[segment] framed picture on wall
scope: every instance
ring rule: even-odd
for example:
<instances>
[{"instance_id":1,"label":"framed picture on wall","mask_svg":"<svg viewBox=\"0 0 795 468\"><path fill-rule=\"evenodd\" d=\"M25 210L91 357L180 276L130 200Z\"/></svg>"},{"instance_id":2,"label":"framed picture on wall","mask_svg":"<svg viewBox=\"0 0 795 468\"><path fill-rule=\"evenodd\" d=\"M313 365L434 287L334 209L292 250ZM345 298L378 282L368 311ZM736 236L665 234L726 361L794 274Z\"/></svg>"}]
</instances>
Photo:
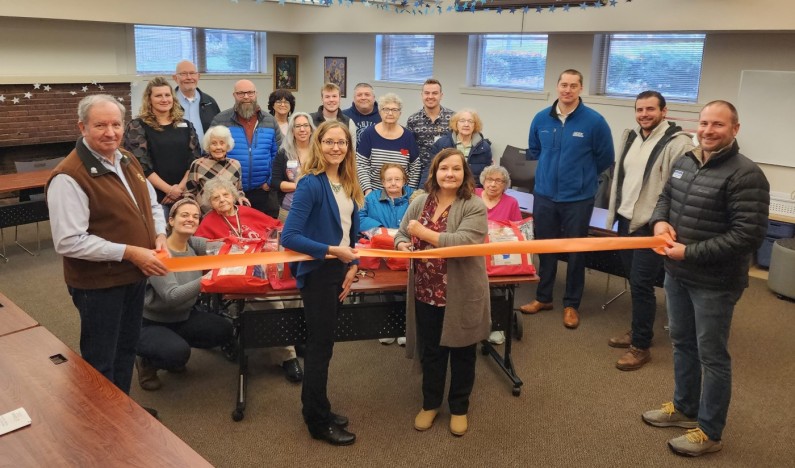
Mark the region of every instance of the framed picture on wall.
<instances>
[{"instance_id":1,"label":"framed picture on wall","mask_svg":"<svg viewBox=\"0 0 795 468\"><path fill-rule=\"evenodd\" d=\"M340 87L340 97L344 98L346 97L347 73L347 57L324 57L324 83L329 82L336 84Z\"/></svg>"},{"instance_id":2,"label":"framed picture on wall","mask_svg":"<svg viewBox=\"0 0 795 468\"><path fill-rule=\"evenodd\" d=\"M298 91L298 56L294 55L273 55L273 71L274 89L285 89L291 91Z\"/></svg>"}]
</instances>

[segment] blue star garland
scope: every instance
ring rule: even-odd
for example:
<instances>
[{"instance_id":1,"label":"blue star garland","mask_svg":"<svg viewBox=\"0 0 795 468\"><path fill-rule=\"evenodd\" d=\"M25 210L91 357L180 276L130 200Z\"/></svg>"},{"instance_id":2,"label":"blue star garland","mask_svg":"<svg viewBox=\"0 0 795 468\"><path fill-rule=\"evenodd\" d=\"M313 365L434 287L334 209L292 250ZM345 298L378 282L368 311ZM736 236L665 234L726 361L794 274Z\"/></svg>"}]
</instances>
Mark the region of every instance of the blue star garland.
<instances>
[{"instance_id":1,"label":"blue star garland","mask_svg":"<svg viewBox=\"0 0 795 468\"><path fill-rule=\"evenodd\" d=\"M447 6L443 4L448 0L383 0L383 2L371 3L372 0L337 0L337 5L349 7L360 2L367 8L374 7L380 10L390 11L390 4L394 13L427 16L434 14L440 15L446 12L494 12L499 15L506 11L514 15L518 10L525 15L533 9L539 14L546 10L550 13L554 13L558 8L568 13L572 7L585 11L590 7L598 9L608 5L614 8L618 6L619 0L608 0L604 5L601 0L596 0L591 3L587 1L564 3L559 0L555 0L562 3L552 4L546 7L538 5L534 7L526 6L520 7L516 6L506 7L491 4L493 0L466 0L456 3L457 0L451 0ZM280 6L290 3L310 4L317 4L330 7L334 5L334 0L276 0ZM258 4L265 4L267 0L253 0ZM239 0L228 0L232 3L239 4ZM624 0L624 3L629 3L633 0ZM413 8L409 9L410 4Z\"/></svg>"}]
</instances>

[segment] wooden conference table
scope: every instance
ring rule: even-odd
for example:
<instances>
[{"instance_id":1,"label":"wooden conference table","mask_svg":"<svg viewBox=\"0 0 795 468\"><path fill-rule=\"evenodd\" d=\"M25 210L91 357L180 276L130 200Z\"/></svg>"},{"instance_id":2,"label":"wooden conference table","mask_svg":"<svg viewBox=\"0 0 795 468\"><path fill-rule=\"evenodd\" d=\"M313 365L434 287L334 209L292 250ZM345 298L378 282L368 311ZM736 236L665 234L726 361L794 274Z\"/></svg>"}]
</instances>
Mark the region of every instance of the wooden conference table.
<instances>
[{"instance_id":1,"label":"wooden conference table","mask_svg":"<svg viewBox=\"0 0 795 468\"><path fill-rule=\"evenodd\" d=\"M35 327L39 325L37 321L24 312L4 295L0 292L0 337L13 333ZM0 414L4 413L0 410ZM1 374L2 369L0 369Z\"/></svg>"},{"instance_id":2,"label":"wooden conference table","mask_svg":"<svg viewBox=\"0 0 795 468\"><path fill-rule=\"evenodd\" d=\"M23 407L33 421L30 425L0 436L0 467L75 466L208 467L212 466L190 447L154 418L45 328L40 326L4 296L0 295L0 329L3 333L0 337L0 415Z\"/></svg>"},{"instance_id":3,"label":"wooden conference table","mask_svg":"<svg viewBox=\"0 0 795 468\"><path fill-rule=\"evenodd\" d=\"M48 180L51 173L51 169L47 169L36 171L4 174L0 175L0 193L10 192L33 188L43 188Z\"/></svg>"},{"instance_id":4,"label":"wooden conference table","mask_svg":"<svg viewBox=\"0 0 795 468\"><path fill-rule=\"evenodd\" d=\"M341 307L334 341L350 341L405 336L405 293L407 285L407 271L373 270L374 275L358 276L351 290L351 295ZM227 294L223 299L235 302L237 314L234 318L238 332L238 347L239 372L237 402L231 418L236 421L243 420L246 403L247 375L247 349L300 344L306 341L306 328L302 307L294 308L255 310L244 310L247 302L279 301L300 295L298 290L275 291L268 287L257 294ZM538 282L537 275L490 277L491 297L492 330L505 330L504 355L500 355L487 341L482 341L482 354L491 355L512 383L512 394L519 397L523 383L515 371L511 357L512 334L516 328L517 337L521 338L521 325L514 309L515 287L520 284Z\"/></svg>"}]
</instances>

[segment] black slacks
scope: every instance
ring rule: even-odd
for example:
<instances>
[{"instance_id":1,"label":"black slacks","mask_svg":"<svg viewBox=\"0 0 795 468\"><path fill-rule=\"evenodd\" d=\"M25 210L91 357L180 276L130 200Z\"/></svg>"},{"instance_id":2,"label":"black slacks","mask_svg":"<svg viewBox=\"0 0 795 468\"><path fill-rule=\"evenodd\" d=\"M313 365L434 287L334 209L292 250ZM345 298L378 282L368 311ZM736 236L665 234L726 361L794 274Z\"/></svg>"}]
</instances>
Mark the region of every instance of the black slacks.
<instances>
[{"instance_id":1,"label":"black slacks","mask_svg":"<svg viewBox=\"0 0 795 468\"><path fill-rule=\"evenodd\" d=\"M311 433L320 432L331 423L331 407L327 394L328 368L333 353L334 337L340 303L338 297L342 290L342 285L347 269L346 265L335 259L326 261L317 269L308 274L301 292L307 329L307 340L304 361L304 376L301 396L303 417Z\"/></svg>"},{"instance_id":2,"label":"black slacks","mask_svg":"<svg viewBox=\"0 0 795 468\"><path fill-rule=\"evenodd\" d=\"M476 359L476 343L465 347L455 348L440 345L445 308L433 306L415 299L417 335L420 344L421 362L423 377L422 389L423 393L423 409L429 410L439 408L443 399L446 380L446 374L449 360L451 375L451 380L448 396L448 403L451 415L462 415L467 414L469 406L469 397L474 387Z\"/></svg>"}]
</instances>

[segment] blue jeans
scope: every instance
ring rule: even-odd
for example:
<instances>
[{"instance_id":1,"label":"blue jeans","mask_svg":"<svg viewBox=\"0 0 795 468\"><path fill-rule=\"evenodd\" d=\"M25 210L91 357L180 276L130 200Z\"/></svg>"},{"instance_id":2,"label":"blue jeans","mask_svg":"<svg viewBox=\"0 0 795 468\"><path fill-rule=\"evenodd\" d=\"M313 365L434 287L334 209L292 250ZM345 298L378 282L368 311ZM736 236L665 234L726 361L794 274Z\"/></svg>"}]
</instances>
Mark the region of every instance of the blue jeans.
<instances>
[{"instance_id":1,"label":"blue jeans","mask_svg":"<svg viewBox=\"0 0 795 468\"><path fill-rule=\"evenodd\" d=\"M140 335L145 286L147 281L143 280L132 284L102 289L86 289L68 288L81 319L80 351L83 358L98 371L125 393L129 394L132 377L136 346Z\"/></svg>"},{"instance_id":2,"label":"blue jeans","mask_svg":"<svg viewBox=\"0 0 795 468\"><path fill-rule=\"evenodd\" d=\"M534 199L533 213L534 223L534 234L536 239L578 238L587 237L591 217L594 205L594 200L590 199L574 202L556 202L541 196L536 195ZM579 308L584 288L585 276L585 253L568 253L568 260L566 286L563 301L564 307L570 307ZM539 274L540 280L537 288L536 297L538 301L547 303L553 301L553 290L557 272L558 254L539 254Z\"/></svg>"},{"instance_id":3,"label":"blue jeans","mask_svg":"<svg viewBox=\"0 0 795 468\"><path fill-rule=\"evenodd\" d=\"M194 308L191 312L187 320L170 323L153 321L144 318L137 348L138 355L145 359L147 364L158 369L174 370L185 366L191 355L191 348L209 349L223 345L231 341L233 336L233 328L230 321L216 314L198 310Z\"/></svg>"},{"instance_id":4,"label":"blue jeans","mask_svg":"<svg viewBox=\"0 0 795 468\"><path fill-rule=\"evenodd\" d=\"M675 387L673 403L676 409L689 417L697 417L699 426L711 440L720 440L724 429L731 396L731 359L727 347L734 307L744 290L709 290L685 285L666 273L665 283L671 340L673 345Z\"/></svg>"},{"instance_id":5,"label":"blue jeans","mask_svg":"<svg viewBox=\"0 0 795 468\"><path fill-rule=\"evenodd\" d=\"M654 288L655 283L663 268L664 257L649 249L619 250L626 271L629 272L629 277L632 306L632 320L631 343L635 348L646 349L650 347L653 336L653 329L656 312L656 298ZM618 215L618 232L620 236L638 237L653 236L650 226L644 225L631 234L628 230L630 221Z\"/></svg>"}]
</instances>

